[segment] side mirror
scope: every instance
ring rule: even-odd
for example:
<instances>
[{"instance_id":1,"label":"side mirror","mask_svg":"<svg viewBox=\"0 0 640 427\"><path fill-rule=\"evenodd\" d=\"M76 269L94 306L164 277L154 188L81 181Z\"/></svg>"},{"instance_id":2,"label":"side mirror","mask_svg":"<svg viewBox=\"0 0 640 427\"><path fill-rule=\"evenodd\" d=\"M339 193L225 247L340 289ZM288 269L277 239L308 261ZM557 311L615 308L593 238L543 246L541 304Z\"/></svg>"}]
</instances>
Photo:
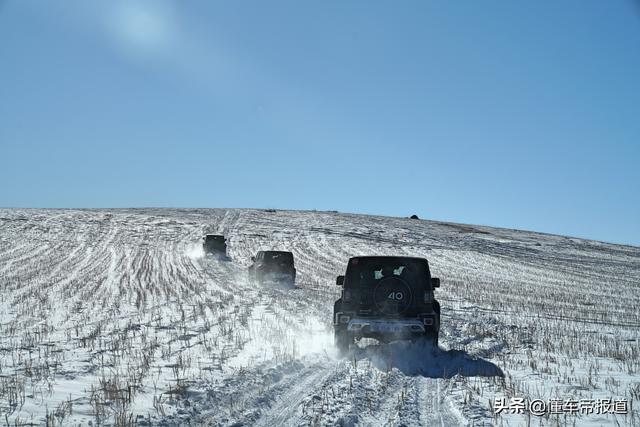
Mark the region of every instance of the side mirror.
<instances>
[{"instance_id":1,"label":"side mirror","mask_svg":"<svg viewBox=\"0 0 640 427\"><path fill-rule=\"evenodd\" d=\"M256 259L255 256L252 256L251 259L252 262L255 262Z\"/></svg>"},{"instance_id":2,"label":"side mirror","mask_svg":"<svg viewBox=\"0 0 640 427\"><path fill-rule=\"evenodd\" d=\"M344 276L340 275L341 276L337 276L336 281L336 285L339 286L343 286L344 284Z\"/></svg>"},{"instance_id":3,"label":"side mirror","mask_svg":"<svg viewBox=\"0 0 640 427\"><path fill-rule=\"evenodd\" d=\"M440 279L438 278L433 277L432 276L431 281L432 288L439 288L440 286Z\"/></svg>"}]
</instances>

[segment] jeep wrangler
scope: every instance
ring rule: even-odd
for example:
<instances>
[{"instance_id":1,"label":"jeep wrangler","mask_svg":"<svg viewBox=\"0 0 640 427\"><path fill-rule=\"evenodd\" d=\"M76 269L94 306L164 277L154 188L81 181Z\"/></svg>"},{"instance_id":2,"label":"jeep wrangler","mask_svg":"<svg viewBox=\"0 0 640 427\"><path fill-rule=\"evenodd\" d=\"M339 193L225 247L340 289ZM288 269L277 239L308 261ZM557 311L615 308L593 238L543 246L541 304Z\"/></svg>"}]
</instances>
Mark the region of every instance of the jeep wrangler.
<instances>
[{"instance_id":1,"label":"jeep wrangler","mask_svg":"<svg viewBox=\"0 0 640 427\"><path fill-rule=\"evenodd\" d=\"M341 352L347 351L350 345L362 338L373 338L385 343L397 340L417 340L425 337L437 347L440 323L440 304L434 297L434 288L439 288L440 280L431 276L427 259L422 258L385 256L362 256L349 259L345 275L337 277L336 284L342 287L341 297L335 302L333 320L336 345Z\"/></svg>"},{"instance_id":2,"label":"jeep wrangler","mask_svg":"<svg viewBox=\"0 0 640 427\"><path fill-rule=\"evenodd\" d=\"M212 254L221 256L226 257L226 251L227 247L226 242L226 238L222 235L216 235L208 234L203 237L203 249L206 254Z\"/></svg>"},{"instance_id":3,"label":"jeep wrangler","mask_svg":"<svg viewBox=\"0 0 640 427\"><path fill-rule=\"evenodd\" d=\"M295 284L296 270L294 266L294 258L292 252L280 251L259 251L255 256L251 258L252 263L248 268L249 279L254 283L258 284L262 284L266 282L273 282Z\"/></svg>"}]
</instances>

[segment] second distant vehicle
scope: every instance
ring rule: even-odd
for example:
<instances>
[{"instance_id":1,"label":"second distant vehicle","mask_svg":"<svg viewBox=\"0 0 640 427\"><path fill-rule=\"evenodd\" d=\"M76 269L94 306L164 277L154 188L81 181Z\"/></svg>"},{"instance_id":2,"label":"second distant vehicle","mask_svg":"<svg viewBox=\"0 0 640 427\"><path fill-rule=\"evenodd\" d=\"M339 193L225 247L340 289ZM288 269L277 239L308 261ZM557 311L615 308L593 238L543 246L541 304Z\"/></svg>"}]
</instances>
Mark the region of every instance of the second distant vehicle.
<instances>
[{"instance_id":1,"label":"second distant vehicle","mask_svg":"<svg viewBox=\"0 0 640 427\"><path fill-rule=\"evenodd\" d=\"M260 251L251 259L253 263L248 267L249 279L255 283L261 284L268 282L272 282L294 284L296 276L296 270L294 266L294 258L292 253L287 251Z\"/></svg>"},{"instance_id":2,"label":"second distant vehicle","mask_svg":"<svg viewBox=\"0 0 640 427\"><path fill-rule=\"evenodd\" d=\"M226 240L225 236L219 235L208 234L203 237L203 249L206 254L212 254L217 256L226 257L226 251L227 247Z\"/></svg>"}]
</instances>

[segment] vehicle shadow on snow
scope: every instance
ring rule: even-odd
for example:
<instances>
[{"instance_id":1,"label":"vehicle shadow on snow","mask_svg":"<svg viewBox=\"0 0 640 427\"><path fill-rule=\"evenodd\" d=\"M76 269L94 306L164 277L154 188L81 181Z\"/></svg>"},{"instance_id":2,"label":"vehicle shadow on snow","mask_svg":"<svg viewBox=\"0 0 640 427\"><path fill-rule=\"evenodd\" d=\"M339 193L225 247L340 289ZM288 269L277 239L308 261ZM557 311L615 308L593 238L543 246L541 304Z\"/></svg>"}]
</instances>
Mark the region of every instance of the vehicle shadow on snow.
<instances>
[{"instance_id":1,"label":"vehicle shadow on snow","mask_svg":"<svg viewBox=\"0 0 640 427\"><path fill-rule=\"evenodd\" d=\"M445 350L439 347L435 347L426 342L419 342L399 341L386 344L373 344L366 347L357 349L355 355L357 359L367 359L380 370L387 370L395 368L409 376L420 376L432 378L450 378L456 375L469 376L496 376L503 377L504 373L497 365L479 357L473 357L463 350Z\"/></svg>"}]
</instances>

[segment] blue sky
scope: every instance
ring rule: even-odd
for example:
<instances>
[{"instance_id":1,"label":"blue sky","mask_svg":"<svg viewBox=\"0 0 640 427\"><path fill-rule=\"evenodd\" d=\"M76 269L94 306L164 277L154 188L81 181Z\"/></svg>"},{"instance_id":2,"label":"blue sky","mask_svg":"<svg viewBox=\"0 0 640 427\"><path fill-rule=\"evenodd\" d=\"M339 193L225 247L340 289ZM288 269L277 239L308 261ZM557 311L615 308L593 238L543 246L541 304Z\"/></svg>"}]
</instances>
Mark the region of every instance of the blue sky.
<instances>
[{"instance_id":1,"label":"blue sky","mask_svg":"<svg viewBox=\"0 0 640 427\"><path fill-rule=\"evenodd\" d=\"M324 2L298 1L76 1L0 0L0 207L114 207L147 206L204 207L269 207L287 209L322 209L397 216L417 214L422 218L524 229L640 245L640 7L631 0L399 2L342 1Z\"/></svg>"}]
</instances>

